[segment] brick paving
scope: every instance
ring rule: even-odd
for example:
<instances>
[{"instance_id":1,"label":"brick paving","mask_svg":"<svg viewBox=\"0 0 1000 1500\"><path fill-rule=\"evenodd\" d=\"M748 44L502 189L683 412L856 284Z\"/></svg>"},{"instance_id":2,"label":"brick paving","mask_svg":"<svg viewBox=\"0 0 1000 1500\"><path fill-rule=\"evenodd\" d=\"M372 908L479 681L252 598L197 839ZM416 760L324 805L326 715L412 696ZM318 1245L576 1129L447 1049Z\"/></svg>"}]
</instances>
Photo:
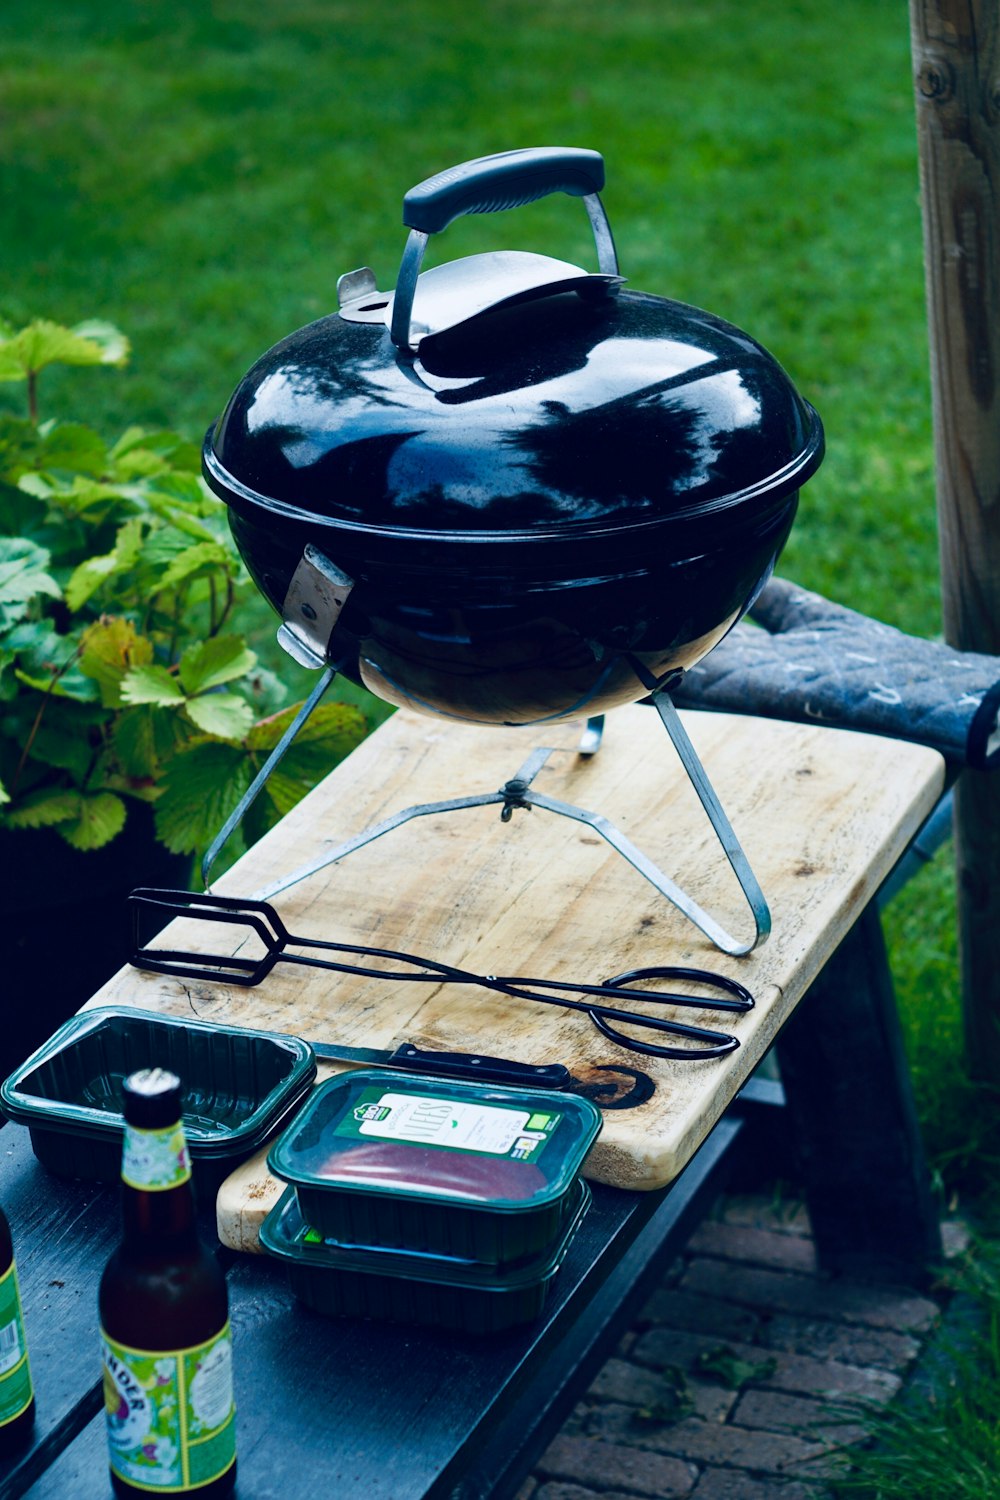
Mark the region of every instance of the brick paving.
<instances>
[{"instance_id":1,"label":"brick paving","mask_svg":"<svg viewBox=\"0 0 1000 1500\"><path fill-rule=\"evenodd\" d=\"M870 1284L818 1272L807 1218L801 1206L750 1195L725 1197L699 1228L518 1494L518 1500L797 1500L824 1500L836 1450L864 1439L852 1402L887 1403L897 1394L942 1315L938 1301L905 1288Z\"/></svg>"}]
</instances>

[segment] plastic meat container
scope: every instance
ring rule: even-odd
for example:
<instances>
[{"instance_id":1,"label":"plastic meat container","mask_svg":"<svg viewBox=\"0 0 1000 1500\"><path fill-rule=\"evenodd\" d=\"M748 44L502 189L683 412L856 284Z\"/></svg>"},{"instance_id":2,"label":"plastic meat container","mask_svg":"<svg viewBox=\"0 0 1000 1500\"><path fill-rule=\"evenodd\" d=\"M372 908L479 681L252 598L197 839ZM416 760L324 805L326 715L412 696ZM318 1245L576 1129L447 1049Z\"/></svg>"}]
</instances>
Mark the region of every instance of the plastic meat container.
<instances>
[{"instance_id":1,"label":"plastic meat container","mask_svg":"<svg viewBox=\"0 0 1000 1500\"><path fill-rule=\"evenodd\" d=\"M267 1160L270 1172L295 1187L303 1219L325 1238L352 1245L413 1251L503 1266L542 1254L558 1240L579 1199L575 1189L580 1169L602 1123L597 1107L573 1094L455 1082L392 1071L356 1070L332 1079L315 1089L301 1112L272 1147Z\"/></svg>"},{"instance_id":2,"label":"plastic meat container","mask_svg":"<svg viewBox=\"0 0 1000 1500\"><path fill-rule=\"evenodd\" d=\"M61 1176L106 1181L119 1178L124 1124L121 1108L121 1085L132 1070L159 1065L176 1072L183 1084L183 1119L192 1160L192 1176L199 1194L215 1191L232 1169L259 1148L299 1104L315 1079L316 1059L309 1044L295 1037L214 1025L130 1008L104 1008L88 1010L73 1017L0 1085L0 1107L8 1118L29 1128L34 1154L47 1169Z\"/></svg>"},{"instance_id":3,"label":"plastic meat container","mask_svg":"<svg viewBox=\"0 0 1000 1500\"><path fill-rule=\"evenodd\" d=\"M591 1193L583 1179L577 1179L569 1196L568 1208L558 1239L541 1254L506 1269L459 1258L347 1245L325 1238L305 1223L294 1190L288 1189L260 1227L260 1242L265 1251L285 1263L293 1293L311 1309L326 1316L364 1318L428 1326L477 1335L497 1334L538 1317L569 1246L590 1203Z\"/></svg>"}]
</instances>

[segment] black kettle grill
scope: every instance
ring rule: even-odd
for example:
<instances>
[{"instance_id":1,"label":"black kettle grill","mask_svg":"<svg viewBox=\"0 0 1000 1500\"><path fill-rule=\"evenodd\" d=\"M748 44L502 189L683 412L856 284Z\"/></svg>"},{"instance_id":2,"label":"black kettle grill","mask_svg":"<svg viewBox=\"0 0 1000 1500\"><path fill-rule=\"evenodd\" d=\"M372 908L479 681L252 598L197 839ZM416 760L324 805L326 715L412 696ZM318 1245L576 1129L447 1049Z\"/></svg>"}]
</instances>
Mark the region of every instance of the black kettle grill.
<instances>
[{"instance_id":1,"label":"black kettle grill","mask_svg":"<svg viewBox=\"0 0 1000 1500\"><path fill-rule=\"evenodd\" d=\"M603 710L651 696L692 773L668 692L745 614L770 575L794 519L799 489L823 459L822 423L772 356L750 336L706 311L624 287L603 205L604 163L597 151L541 148L501 153L453 167L409 190L402 206L409 232L395 292L380 292L367 268L339 278L340 310L288 336L257 360L206 437L202 462L209 487L227 504L234 538L257 586L283 618L279 639L298 662L342 673L391 703L467 722L512 725L587 716L593 750ZM502 211L557 192L583 198L596 239L597 273L536 253L494 251L419 271L427 240L461 215ZM723 815L708 786L710 816Z\"/></svg>"}]
</instances>

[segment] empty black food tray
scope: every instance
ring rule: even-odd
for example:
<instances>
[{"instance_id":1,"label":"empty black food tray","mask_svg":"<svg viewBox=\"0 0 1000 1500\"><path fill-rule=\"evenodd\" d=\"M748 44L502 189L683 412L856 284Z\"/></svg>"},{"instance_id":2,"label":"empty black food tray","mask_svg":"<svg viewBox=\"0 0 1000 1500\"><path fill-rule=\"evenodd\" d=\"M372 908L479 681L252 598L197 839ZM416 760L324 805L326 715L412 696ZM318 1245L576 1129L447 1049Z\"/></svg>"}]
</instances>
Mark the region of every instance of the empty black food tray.
<instances>
[{"instance_id":1,"label":"empty black food tray","mask_svg":"<svg viewBox=\"0 0 1000 1500\"><path fill-rule=\"evenodd\" d=\"M122 1079L142 1067L161 1066L178 1074L183 1086L183 1119L192 1161L192 1173L199 1193L215 1187L289 1117L311 1087L316 1071L315 1054L304 1040L286 1035L216 1025L129 1008L97 1008L75 1015L0 1085L0 1108L8 1118L29 1128L33 1150L41 1163L59 1176L114 1182L119 1176L124 1125L121 1107Z\"/></svg>"}]
</instances>

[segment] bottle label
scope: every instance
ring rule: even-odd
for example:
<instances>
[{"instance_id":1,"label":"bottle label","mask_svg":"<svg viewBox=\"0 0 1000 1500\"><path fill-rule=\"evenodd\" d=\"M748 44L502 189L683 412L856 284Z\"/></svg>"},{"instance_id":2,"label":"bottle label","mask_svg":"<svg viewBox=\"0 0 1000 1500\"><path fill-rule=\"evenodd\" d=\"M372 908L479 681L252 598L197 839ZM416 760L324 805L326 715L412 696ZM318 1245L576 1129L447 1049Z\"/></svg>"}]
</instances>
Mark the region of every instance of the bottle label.
<instances>
[{"instance_id":1,"label":"bottle label","mask_svg":"<svg viewBox=\"0 0 1000 1500\"><path fill-rule=\"evenodd\" d=\"M21 1414L31 1404L32 1388L16 1270L13 1261L7 1272L0 1276L0 1425L6 1424Z\"/></svg>"},{"instance_id":2,"label":"bottle label","mask_svg":"<svg viewBox=\"0 0 1000 1500\"><path fill-rule=\"evenodd\" d=\"M216 1337L194 1348L174 1351L141 1351L119 1343L102 1331L105 1403L110 1467L113 1473L134 1486L156 1492L181 1492L210 1482L224 1474L235 1463L235 1433L230 1326L228 1322Z\"/></svg>"},{"instance_id":3,"label":"bottle label","mask_svg":"<svg viewBox=\"0 0 1000 1500\"><path fill-rule=\"evenodd\" d=\"M122 1180L129 1186L146 1191L159 1191L171 1189L191 1178L190 1158L182 1123L178 1122L164 1129L142 1129L126 1123L122 1159Z\"/></svg>"}]
</instances>

